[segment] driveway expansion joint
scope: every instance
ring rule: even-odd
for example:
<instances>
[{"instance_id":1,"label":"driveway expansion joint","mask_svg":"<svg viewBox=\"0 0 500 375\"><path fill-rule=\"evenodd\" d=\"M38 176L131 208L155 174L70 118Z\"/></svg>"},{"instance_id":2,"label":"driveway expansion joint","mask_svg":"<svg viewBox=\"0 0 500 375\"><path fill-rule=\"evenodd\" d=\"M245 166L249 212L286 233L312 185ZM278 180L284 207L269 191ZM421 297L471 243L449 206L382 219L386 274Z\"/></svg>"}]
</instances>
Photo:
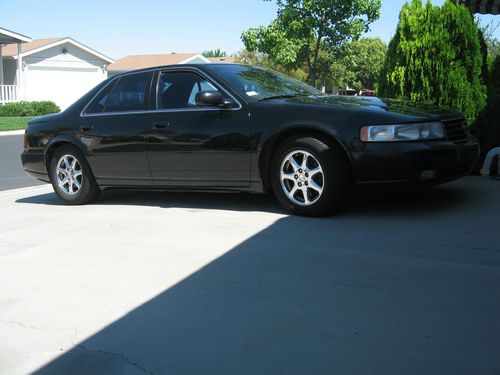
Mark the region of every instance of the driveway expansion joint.
<instances>
[{"instance_id":1,"label":"driveway expansion joint","mask_svg":"<svg viewBox=\"0 0 500 375\"><path fill-rule=\"evenodd\" d=\"M75 347L81 350L92 353L97 353L105 355L109 355L121 358L122 359L129 364L135 367L143 372L147 374L153 375L155 374L151 371L146 369L137 363L129 359L126 355L122 353L118 353L104 350L96 349L90 349L81 344L78 344L72 343Z\"/></svg>"}]
</instances>

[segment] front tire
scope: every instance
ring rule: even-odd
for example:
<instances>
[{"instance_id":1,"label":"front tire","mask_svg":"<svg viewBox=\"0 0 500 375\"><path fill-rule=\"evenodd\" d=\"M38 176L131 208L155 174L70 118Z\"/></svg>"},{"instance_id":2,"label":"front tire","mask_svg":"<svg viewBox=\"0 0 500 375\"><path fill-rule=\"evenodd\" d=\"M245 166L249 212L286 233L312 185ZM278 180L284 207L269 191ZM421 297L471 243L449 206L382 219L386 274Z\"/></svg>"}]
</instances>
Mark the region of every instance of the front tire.
<instances>
[{"instance_id":1,"label":"front tire","mask_svg":"<svg viewBox=\"0 0 500 375\"><path fill-rule=\"evenodd\" d=\"M319 138L303 136L290 138L281 144L276 151L272 161L271 172L272 188L279 202L289 211L297 215L310 216L322 216L329 215L343 206L352 189L352 176L347 158L340 146Z\"/></svg>"},{"instance_id":2,"label":"front tire","mask_svg":"<svg viewBox=\"0 0 500 375\"><path fill-rule=\"evenodd\" d=\"M65 204L74 205L79 205L88 203L96 199L100 192L91 170L84 156L75 146L65 145L56 149L52 157L50 164L50 178L54 191Z\"/></svg>"}]
</instances>

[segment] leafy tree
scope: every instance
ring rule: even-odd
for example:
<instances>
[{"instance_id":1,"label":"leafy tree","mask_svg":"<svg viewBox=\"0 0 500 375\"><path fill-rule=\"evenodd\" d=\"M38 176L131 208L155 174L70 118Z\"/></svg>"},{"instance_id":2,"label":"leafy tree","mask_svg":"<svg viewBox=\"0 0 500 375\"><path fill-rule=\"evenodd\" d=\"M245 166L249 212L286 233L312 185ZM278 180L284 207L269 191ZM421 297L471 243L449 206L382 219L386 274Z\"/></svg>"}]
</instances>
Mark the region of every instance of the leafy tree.
<instances>
[{"instance_id":1,"label":"leafy tree","mask_svg":"<svg viewBox=\"0 0 500 375\"><path fill-rule=\"evenodd\" d=\"M497 56L494 62L490 76L488 88L488 104L478 117L476 122L472 128L472 132L478 136L480 140L483 157L491 148L500 146L500 56Z\"/></svg>"},{"instance_id":2,"label":"leafy tree","mask_svg":"<svg viewBox=\"0 0 500 375\"><path fill-rule=\"evenodd\" d=\"M359 90L363 88L373 89L378 80L385 60L387 49L387 45L379 38L363 38L347 45L345 56L342 61L345 66L347 71L351 73L351 86Z\"/></svg>"},{"instance_id":3,"label":"leafy tree","mask_svg":"<svg viewBox=\"0 0 500 375\"><path fill-rule=\"evenodd\" d=\"M383 96L422 102L429 102L462 110L470 125L486 104L486 88L483 82L482 73L483 60L478 29L472 16L466 8L451 1L447 0L442 7L434 6L428 1L424 7L421 0L415 0L403 6L395 35L389 45L388 52L380 80L379 92Z\"/></svg>"},{"instance_id":4,"label":"leafy tree","mask_svg":"<svg viewBox=\"0 0 500 375\"><path fill-rule=\"evenodd\" d=\"M381 0L277 0L278 10L277 18L268 26L262 26L255 28L251 28L242 33L242 40L247 50L252 51L258 51L268 55L270 60L289 69L307 68L309 83L315 84L317 78L321 76L320 71L324 71L325 67L321 62L321 50L336 53L347 42L358 39L362 33L369 30L369 25L378 18L380 14Z\"/></svg>"},{"instance_id":5,"label":"leafy tree","mask_svg":"<svg viewBox=\"0 0 500 375\"><path fill-rule=\"evenodd\" d=\"M492 65L496 57L500 55L500 41L496 38L495 33L500 28L500 23L495 23L492 21L484 26L480 26L477 20L476 23L480 29L482 33L487 47L488 53L490 60L490 65Z\"/></svg>"},{"instance_id":6,"label":"leafy tree","mask_svg":"<svg viewBox=\"0 0 500 375\"><path fill-rule=\"evenodd\" d=\"M202 55L205 57L214 57L212 58L219 57L227 57L227 53L226 52L219 49L214 49L216 50L209 50L202 52Z\"/></svg>"},{"instance_id":7,"label":"leafy tree","mask_svg":"<svg viewBox=\"0 0 500 375\"><path fill-rule=\"evenodd\" d=\"M330 77L328 88L332 90L332 92L337 92L348 87L348 86L357 90L358 92L362 87L361 82L356 81L354 73L351 70L347 69L346 65L340 62L335 62L330 66L331 79Z\"/></svg>"},{"instance_id":8,"label":"leafy tree","mask_svg":"<svg viewBox=\"0 0 500 375\"><path fill-rule=\"evenodd\" d=\"M298 68L294 69L284 66L283 65L270 60L267 56L261 53L257 52L253 52L243 49L236 54L236 61L243 64L265 67L288 75L292 77L301 81L306 81L307 77L307 74L304 69Z\"/></svg>"}]
</instances>

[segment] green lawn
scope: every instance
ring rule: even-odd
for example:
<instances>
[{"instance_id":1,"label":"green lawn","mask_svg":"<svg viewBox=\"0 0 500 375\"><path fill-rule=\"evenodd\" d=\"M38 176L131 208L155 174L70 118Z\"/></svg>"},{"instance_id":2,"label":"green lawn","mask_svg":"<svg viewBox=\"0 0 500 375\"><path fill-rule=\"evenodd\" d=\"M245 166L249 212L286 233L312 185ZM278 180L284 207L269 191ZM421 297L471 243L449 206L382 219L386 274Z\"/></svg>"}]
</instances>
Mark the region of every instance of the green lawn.
<instances>
[{"instance_id":1,"label":"green lawn","mask_svg":"<svg viewBox=\"0 0 500 375\"><path fill-rule=\"evenodd\" d=\"M21 129L25 129L27 125L27 123L34 117L0 117L0 131L16 130Z\"/></svg>"}]
</instances>

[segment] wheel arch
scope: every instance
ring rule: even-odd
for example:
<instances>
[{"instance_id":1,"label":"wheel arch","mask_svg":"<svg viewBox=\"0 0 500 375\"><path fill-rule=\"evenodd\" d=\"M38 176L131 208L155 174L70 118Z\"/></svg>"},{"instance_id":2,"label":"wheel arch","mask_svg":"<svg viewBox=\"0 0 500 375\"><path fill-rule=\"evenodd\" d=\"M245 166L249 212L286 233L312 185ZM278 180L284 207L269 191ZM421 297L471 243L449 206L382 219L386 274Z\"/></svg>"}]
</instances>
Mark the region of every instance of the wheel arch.
<instances>
[{"instance_id":1,"label":"wheel arch","mask_svg":"<svg viewBox=\"0 0 500 375\"><path fill-rule=\"evenodd\" d=\"M58 148L65 145L74 146L84 155L86 154L85 148L75 139L68 137L56 137L50 141L46 148L44 153L46 168L48 173L50 173L49 169L52 158L55 151Z\"/></svg>"},{"instance_id":2,"label":"wheel arch","mask_svg":"<svg viewBox=\"0 0 500 375\"><path fill-rule=\"evenodd\" d=\"M284 129L278 132L267 139L263 145L260 153L258 166L264 192L270 190L271 186L271 170L270 165L275 152L278 146L285 141L293 136L298 137L303 136L316 137L324 141L329 144L337 145L342 149L352 171L353 170L352 159L350 154L345 145L334 135L324 130L319 128L304 125L300 126L296 126Z\"/></svg>"}]
</instances>

